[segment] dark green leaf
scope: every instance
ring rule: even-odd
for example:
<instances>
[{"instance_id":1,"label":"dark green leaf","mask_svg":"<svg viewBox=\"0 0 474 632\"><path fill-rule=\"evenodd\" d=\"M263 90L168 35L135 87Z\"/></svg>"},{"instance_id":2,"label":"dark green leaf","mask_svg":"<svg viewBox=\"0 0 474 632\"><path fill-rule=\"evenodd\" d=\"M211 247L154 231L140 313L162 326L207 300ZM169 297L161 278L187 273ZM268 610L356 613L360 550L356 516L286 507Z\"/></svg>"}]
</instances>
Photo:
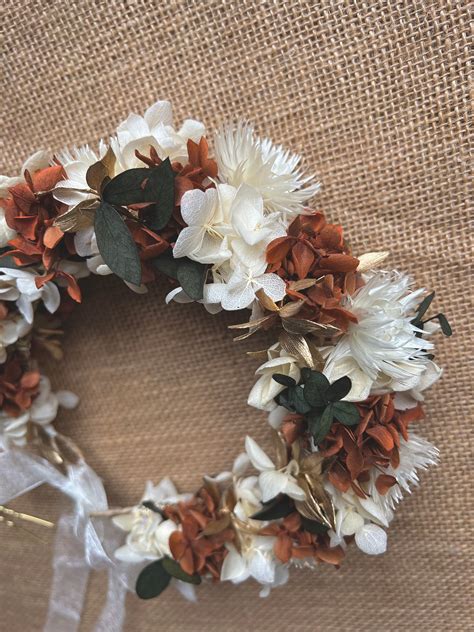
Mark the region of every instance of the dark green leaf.
<instances>
[{"instance_id":1,"label":"dark green leaf","mask_svg":"<svg viewBox=\"0 0 474 632\"><path fill-rule=\"evenodd\" d=\"M105 262L115 274L124 280L136 285L141 285L141 264L137 248L127 227L122 217L114 207L107 203L102 202L95 213L95 230L98 249Z\"/></svg>"},{"instance_id":2,"label":"dark green leaf","mask_svg":"<svg viewBox=\"0 0 474 632\"><path fill-rule=\"evenodd\" d=\"M275 498L268 502L263 504L262 508L257 512L251 516L252 519L266 521L274 520L285 517L294 511L294 504L288 496L281 494Z\"/></svg>"},{"instance_id":3,"label":"dark green leaf","mask_svg":"<svg viewBox=\"0 0 474 632\"><path fill-rule=\"evenodd\" d=\"M333 414L336 419L345 425L350 425L348 426L357 425L360 421L360 415L357 407L354 403L348 402L337 402L332 405L333 409Z\"/></svg>"},{"instance_id":4,"label":"dark green leaf","mask_svg":"<svg viewBox=\"0 0 474 632\"><path fill-rule=\"evenodd\" d=\"M174 200L174 173L168 158L160 166L149 168L136 168L125 171L115 177L107 183L103 190L103 200L110 204L124 206L148 203L157 205L155 215L151 214L150 223L151 228L163 221L169 213L165 226L173 210Z\"/></svg>"},{"instance_id":5,"label":"dark green leaf","mask_svg":"<svg viewBox=\"0 0 474 632\"><path fill-rule=\"evenodd\" d=\"M417 310L417 314L415 320L420 322L426 312L429 308L435 296L435 292L432 292L432 293L425 297L421 303L419 305Z\"/></svg>"},{"instance_id":6,"label":"dark green leaf","mask_svg":"<svg viewBox=\"0 0 474 632\"><path fill-rule=\"evenodd\" d=\"M311 533L316 534L325 534L328 530L328 526L309 519L301 515L301 520L303 529Z\"/></svg>"},{"instance_id":7,"label":"dark green leaf","mask_svg":"<svg viewBox=\"0 0 474 632\"><path fill-rule=\"evenodd\" d=\"M283 391L277 394L274 400L279 406L282 406L287 409L291 411L293 410L292 404L290 402L290 388L289 390L288 388Z\"/></svg>"},{"instance_id":8,"label":"dark green leaf","mask_svg":"<svg viewBox=\"0 0 474 632\"><path fill-rule=\"evenodd\" d=\"M160 508L156 506L154 502L150 500L146 500L141 503L143 507L147 508L154 512L159 514L163 517L165 517L164 513Z\"/></svg>"},{"instance_id":9,"label":"dark green leaf","mask_svg":"<svg viewBox=\"0 0 474 632\"><path fill-rule=\"evenodd\" d=\"M312 408L323 408L327 403L326 392L330 385L328 380L323 374L316 371L311 371L311 373L306 375L305 379L304 394L306 400Z\"/></svg>"},{"instance_id":10,"label":"dark green leaf","mask_svg":"<svg viewBox=\"0 0 474 632\"><path fill-rule=\"evenodd\" d=\"M296 385L296 381L292 378L286 375L276 373L272 375L273 380L282 385L290 387Z\"/></svg>"},{"instance_id":11,"label":"dark green leaf","mask_svg":"<svg viewBox=\"0 0 474 632\"><path fill-rule=\"evenodd\" d=\"M310 411L311 407L306 400L304 393L304 388L301 386L296 386L293 388L289 389L289 402L293 410L298 413L304 415Z\"/></svg>"},{"instance_id":12,"label":"dark green leaf","mask_svg":"<svg viewBox=\"0 0 474 632\"><path fill-rule=\"evenodd\" d=\"M317 411L311 411L307 417L309 427L310 431L313 436L314 442L317 445L326 437L331 427L334 418L333 409L334 404L329 404L322 413Z\"/></svg>"},{"instance_id":13,"label":"dark green leaf","mask_svg":"<svg viewBox=\"0 0 474 632\"><path fill-rule=\"evenodd\" d=\"M186 294L193 300L199 300L203 298L203 291L207 270L207 266L187 258L181 258L178 260L177 279Z\"/></svg>"},{"instance_id":14,"label":"dark green leaf","mask_svg":"<svg viewBox=\"0 0 474 632\"><path fill-rule=\"evenodd\" d=\"M181 581L197 585L201 584L201 576L197 574L190 575L183 571L181 567L177 561L168 557L166 557L161 560L164 570L170 574L173 577Z\"/></svg>"},{"instance_id":15,"label":"dark green leaf","mask_svg":"<svg viewBox=\"0 0 474 632\"><path fill-rule=\"evenodd\" d=\"M146 216L147 223L151 229L157 231L163 229L168 223L173 213L175 196L175 189L174 185L175 173L172 168L169 157L154 170L154 176L146 184L150 183L150 187L156 187L151 193L156 193L155 204L147 209Z\"/></svg>"},{"instance_id":16,"label":"dark green leaf","mask_svg":"<svg viewBox=\"0 0 474 632\"><path fill-rule=\"evenodd\" d=\"M173 279L177 279L178 265L179 260L174 258L171 250L167 250L162 254L158 257L152 260L151 261L152 266L158 271L162 273L168 277Z\"/></svg>"},{"instance_id":17,"label":"dark green leaf","mask_svg":"<svg viewBox=\"0 0 474 632\"><path fill-rule=\"evenodd\" d=\"M142 599L151 599L161 594L166 588L170 582L171 576L164 568L162 564L163 560L158 560L145 567L139 575L136 584L136 594Z\"/></svg>"},{"instance_id":18,"label":"dark green leaf","mask_svg":"<svg viewBox=\"0 0 474 632\"><path fill-rule=\"evenodd\" d=\"M326 392L326 397L330 402L335 402L344 398L348 394L351 389L352 383L349 377L345 376L332 383Z\"/></svg>"},{"instance_id":19,"label":"dark green leaf","mask_svg":"<svg viewBox=\"0 0 474 632\"><path fill-rule=\"evenodd\" d=\"M444 335L448 337L452 335L452 329L445 315L441 313L440 313L435 316L429 319L430 320L437 319L440 325L442 331ZM424 321L427 322L429 321Z\"/></svg>"},{"instance_id":20,"label":"dark green leaf","mask_svg":"<svg viewBox=\"0 0 474 632\"><path fill-rule=\"evenodd\" d=\"M0 267L3 267L13 269L19 269L23 266L18 266L10 255L6 255L2 257L0 257Z\"/></svg>"}]
</instances>

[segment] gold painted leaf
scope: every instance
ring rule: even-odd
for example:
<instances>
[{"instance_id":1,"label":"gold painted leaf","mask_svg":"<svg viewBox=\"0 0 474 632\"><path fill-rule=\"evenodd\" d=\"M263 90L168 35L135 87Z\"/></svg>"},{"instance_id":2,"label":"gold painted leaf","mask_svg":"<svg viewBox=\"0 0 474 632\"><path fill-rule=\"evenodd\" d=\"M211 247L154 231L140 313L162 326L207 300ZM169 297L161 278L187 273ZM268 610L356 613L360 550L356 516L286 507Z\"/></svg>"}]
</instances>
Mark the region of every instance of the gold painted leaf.
<instances>
[{"instance_id":1,"label":"gold painted leaf","mask_svg":"<svg viewBox=\"0 0 474 632\"><path fill-rule=\"evenodd\" d=\"M99 199L88 199L67 210L66 212L56 217L54 225L64 232L76 232L94 225L94 220L97 207L98 209Z\"/></svg>"},{"instance_id":2,"label":"gold painted leaf","mask_svg":"<svg viewBox=\"0 0 474 632\"><path fill-rule=\"evenodd\" d=\"M116 159L113 150L109 147L103 158L89 167L86 174L86 180L89 187L94 191L100 193L102 186L102 184L106 178L113 178Z\"/></svg>"},{"instance_id":3,"label":"gold painted leaf","mask_svg":"<svg viewBox=\"0 0 474 632\"><path fill-rule=\"evenodd\" d=\"M281 308L280 307L279 313L280 317L285 318L290 318L296 315L300 310L305 303L306 302L301 299L297 301L291 301L287 303Z\"/></svg>"},{"instance_id":4,"label":"gold painted leaf","mask_svg":"<svg viewBox=\"0 0 474 632\"><path fill-rule=\"evenodd\" d=\"M304 335L310 333L323 333L326 335L334 335L340 332L338 328L332 325L328 325L314 322L306 319L286 318L282 318L282 323L283 327L288 333L298 335Z\"/></svg>"},{"instance_id":5,"label":"gold painted leaf","mask_svg":"<svg viewBox=\"0 0 474 632\"><path fill-rule=\"evenodd\" d=\"M265 294L264 290L261 289L257 291L256 295L258 299L260 306L268 311L273 312L278 312L279 308L273 300Z\"/></svg>"},{"instance_id":6,"label":"gold painted leaf","mask_svg":"<svg viewBox=\"0 0 474 632\"><path fill-rule=\"evenodd\" d=\"M231 517L230 513L225 513L223 516L216 520L214 520L208 523L202 532L204 536L216 535L216 534L220 533L230 526L231 522Z\"/></svg>"},{"instance_id":7,"label":"gold painted leaf","mask_svg":"<svg viewBox=\"0 0 474 632\"><path fill-rule=\"evenodd\" d=\"M285 331L280 334L279 340L280 344L285 351L302 362L309 368L314 369L314 363L312 354L307 342L302 335L293 335Z\"/></svg>"}]
</instances>

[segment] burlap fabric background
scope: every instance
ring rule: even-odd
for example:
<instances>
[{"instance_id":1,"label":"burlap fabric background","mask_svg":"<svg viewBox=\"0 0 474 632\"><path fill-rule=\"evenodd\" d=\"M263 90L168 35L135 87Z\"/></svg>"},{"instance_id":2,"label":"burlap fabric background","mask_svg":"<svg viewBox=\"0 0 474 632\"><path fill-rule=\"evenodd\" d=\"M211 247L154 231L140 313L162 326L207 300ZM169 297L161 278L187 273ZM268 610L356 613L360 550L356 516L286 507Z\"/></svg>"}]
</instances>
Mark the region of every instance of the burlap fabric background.
<instances>
[{"instance_id":1,"label":"burlap fabric background","mask_svg":"<svg viewBox=\"0 0 474 632\"><path fill-rule=\"evenodd\" d=\"M468 208L469 97L467 68L470 41L467 2L446 1L220 2L81 1L3 2L1 7L2 55L0 172L15 173L24 158L36 148L93 142L106 135L132 110L140 112L158 98L172 98L178 117L200 117L212 128L225 119L247 116L264 133L304 154L306 169L317 172L324 186L318 202L331 218L345 224L356 253L388 247L393 253L390 263L412 273L420 284L437 289L439 308L448 313L455 329L454 338L439 342L439 362L446 367L445 376L429 396L423 433L441 448L441 465L423 476L423 487L404 502L390 531L388 554L374 559L352 550L341 571L325 568L316 573L293 571L290 585L260 601L256 585L201 587L199 605L186 604L172 589L156 601L144 603L129 595L126 631L269 631L412 630L461 631L472 629L472 383L472 295L469 291L469 260L472 255ZM74 389L82 399L79 411L61 416L60 426L83 447L90 463L104 479L112 504L130 504L140 497L145 480L170 474L183 489L194 489L202 473L226 468L240 449L246 432L265 442L265 417L245 406L256 363L244 355L246 349L259 347L259 342L233 344L226 326L243 318L240 314L210 316L199 306L164 306L165 288L153 289L147 297L136 296L114 278L94 278L82 283L87 299L71 318L66 333L67 359L59 366L48 367L56 386ZM52 535L40 531L44 544L1 526L0 629L27 632L41 629L46 613L51 574ZM50 489L40 489L16 502L15 507L54 519L67 503ZM89 630L103 600L105 577L98 574L91 584L82 630Z\"/></svg>"}]
</instances>

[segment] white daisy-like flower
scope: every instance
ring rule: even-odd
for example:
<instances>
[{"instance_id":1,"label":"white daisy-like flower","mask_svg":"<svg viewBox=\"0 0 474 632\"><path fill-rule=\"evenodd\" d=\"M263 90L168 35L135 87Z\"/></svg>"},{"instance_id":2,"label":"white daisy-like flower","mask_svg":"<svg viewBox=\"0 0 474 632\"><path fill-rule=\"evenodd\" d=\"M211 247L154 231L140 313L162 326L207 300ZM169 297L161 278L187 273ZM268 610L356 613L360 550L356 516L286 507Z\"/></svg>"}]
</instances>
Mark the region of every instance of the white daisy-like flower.
<instances>
[{"instance_id":1,"label":"white daisy-like flower","mask_svg":"<svg viewBox=\"0 0 474 632\"><path fill-rule=\"evenodd\" d=\"M54 434L54 430L51 426L57 415L59 406L68 409L72 409L76 407L79 401L79 397L70 391L64 391L53 392L51 388L51 384L49 380L46 376L41 376L39 388L39 392L29 409L17 417L9 416L4 411L0 412L0 429L3 428L1 435L4 443L7 445L14 445L18 447L24 447L27 443L27 439L28 423L31 422L42 426L48 432Z\"/></svg>"},{"instance_id":2,"label":"white daisy-like flower","mask_svg":"<svg viewBox=\"0 0 474 632\"><path fill-rule=\"evenodd\" d=\"M327 359L323 373L332 382L343 376L349 376L352 382L352 389L346 399L353 401L363 400L371 393L381 393L391 391L405 391L416 389L431 360L427 352L435 346L419 334L427 333L420 330L411 323L424 290L410 291L411 282L408 276L395 272L378 272L367 276L367 283L353 295L345 297L341 305L356 315L358 322L349 324L347 332L340 337L334 347L324 348L323 353Z\"/></svg>"},{"instance_id":3,"label":"white daisy-like flower","mask_svg":"<svg viewBox=\"0 0 474 632\"><path fill-rule=\"evenodd\" d=\"M187 118L177 132L173 126L173 118L171 102L165 101L158 101L146 110L144 117L134 113L129 115L127 119L118 126L116 136L111 139L110 143L116 157L121 170L145 166L135 155L136 150L148 156L151 145L162 159L169 157L171 161L188 162L187 141L190 139L197 143L205 133L205 127L201 122Z\"/></svg>"},{"instance_id":4,"label":"white daisy-like flower","mask_svg":"<svg viewBox=\"0 0 474 632\"><path fill-rule=\"evenodd\" d=\"M267 350L267 354L268 360L257 369L256 374L259 378L253 387L248 398L248 404L258 409L268 411L272 411L278 407L274 399L285 387L274 380L272 376L276 373L285 375L293 379L298 382L300 378L300 370L297 359L289 354L281 348L280 344L276 343ZM284 409L287 415L289 413Z\"/></svg>"},{"instance_id":5,"label":"white daisy-like flower","mask_svg":"<svg viewBox=\"0 0 474 632\"><path fill-rule=\"evenodd\" d=\"M98 152L96 152L87 145L73 148L72 150L64 149L55 156L66 172L67 178L58 182L53 192L53 196L59 201L72 207L87 200L93 200L98 199L98 192L92 191L89 186L86 179L87 172L90 167L104 157L107 151L107 145L101 140L99 144Z\"/></svg>"},{"instance_id":6,"label":"white daisy-like flower","mask_svg":"<svg viewBox=\"0 0 474 632\"><path fill-rule=\"evenodd\" d=\"M263 198L266 210L279 212L290 215L296 215L302 212L305 203L319 191L319 184L311 184L312 177L303 176L298 167L300 156L272 143L269 139L262 139L255 135L253 126L241 120L236 126L226 125L215 136L215 151L219 177L221 181L237 187L244 183L256 189Z\"/></svg>"}]
</instances>

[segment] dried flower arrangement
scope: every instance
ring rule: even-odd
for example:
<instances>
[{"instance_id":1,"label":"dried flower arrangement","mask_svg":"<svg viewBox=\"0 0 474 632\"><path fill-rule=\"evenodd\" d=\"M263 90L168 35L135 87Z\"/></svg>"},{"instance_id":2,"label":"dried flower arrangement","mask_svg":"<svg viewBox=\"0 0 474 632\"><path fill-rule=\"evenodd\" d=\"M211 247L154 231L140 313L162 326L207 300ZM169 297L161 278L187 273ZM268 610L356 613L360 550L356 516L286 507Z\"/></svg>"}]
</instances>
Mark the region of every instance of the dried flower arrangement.
<instances>
[{"instance_id":1,"label":"dried flower arrangement","mask_svg":"<svg viewBox=\"0 0 474 632\"><path fill-rule=\"evenodd\" d=\"M122 589L132 580L139 598L157 597L172 582L190 598L201 580L240 582L252 577L261 585L261 595L287 582L290 566L340 565L351 542L368 555L386 551L388 527L397 503L418 481L418 472L437 462L437 448L418 435L415 424L423 418L423 393L442 375L434 361L432 335L438 330L449 336L452 330L443 314L426 317L434 296L412 288L412 282L403 272L378 270L388 252L352 254L340 225L329 223L323 214L307 207L319 187L299 170L300 157L258 136L246 121L223 127L215 136L215 158L210 158L203 123L188 119L176 131L169 102L159 100L142 115L130 114L107 144L101 141L97 153L87 146L52 155L39 151L25 163L18 178L0 178L0 363L2 474L9 481L24 467L25 488L46 480L77 500L74 537L83 539L84 559L91 561L91 529L97 551ZM117 274L134 292L146 292L149 284L166 277L172 285L166 301L199 302L209 311L250 309L248 321L234 326L241 340L264 328L275 336L247 402L268 413L276 454L270 458L249 436L231 471L206 478L196 494L179 494L168 478L155 487L149 483L137 507L109 512L102 486L76 449L53 428L58 406L75 407L78 398L70 392L53 393L48 379L39 372L36 357L45 350L60 358L61 319L82 296L78 280L90 274ZM91 515L104 514L115 534L126 531L126 538L110 557L100 548L107 535L94 529ZM71 537L66 520L58 537Z\"/></svg>"}]
</instances>

